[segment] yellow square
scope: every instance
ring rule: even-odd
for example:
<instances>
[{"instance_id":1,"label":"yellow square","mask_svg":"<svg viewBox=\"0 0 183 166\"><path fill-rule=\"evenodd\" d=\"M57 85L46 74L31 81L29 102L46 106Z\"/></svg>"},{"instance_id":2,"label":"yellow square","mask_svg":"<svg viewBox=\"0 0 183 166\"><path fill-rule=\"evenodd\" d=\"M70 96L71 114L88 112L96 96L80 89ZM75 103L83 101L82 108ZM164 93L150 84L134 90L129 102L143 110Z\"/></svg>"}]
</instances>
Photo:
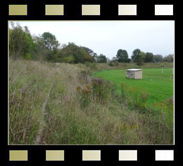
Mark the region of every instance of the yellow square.
<instances>
[{"instance_id":1,"label":"yellow square","mask_svg":"<svg viewBox=\"0 0 183 166\"><path fill-rule=\"evenodd\" d=\"M9 153L9 161L28 161L28 151L26 150L10 150Z\"/></svg>"},{"instance_id":2,"label":"yellow square","mask_svg":"<svg viewBox=\"0 0 183 166\"><path fill-rule=\"evenodd\" d=\"M100 15L100 5L82 5L82 15Z\"/></svg>"},{"instance_id":3,"label":"yellow square","mask_svg":"<svg viewBox=\"0 0 183 166\"><path fill-rule=\"evenodd\" d=\"M46 5L45 8L45 15L64 15L64 5Z\"/></svg>"},{"instance_id":4,"label":"yellow square","mask_svg":"<svg viewBox=\"0 0 183 166\"><path fill-rule=\"evenodd\" d=\"M27 15L27 5L9 5L9 15Z\"/></svg>"},{"instance_id":5,"label":"yellow square","mask_svg":"<svg viewBox=\"0 0 183 166\"><path fill-rule=\"evenodd\" d=\"M64 151L62 150L46 150L46 161L64 161Z\"/></svg>"}]
</instances>

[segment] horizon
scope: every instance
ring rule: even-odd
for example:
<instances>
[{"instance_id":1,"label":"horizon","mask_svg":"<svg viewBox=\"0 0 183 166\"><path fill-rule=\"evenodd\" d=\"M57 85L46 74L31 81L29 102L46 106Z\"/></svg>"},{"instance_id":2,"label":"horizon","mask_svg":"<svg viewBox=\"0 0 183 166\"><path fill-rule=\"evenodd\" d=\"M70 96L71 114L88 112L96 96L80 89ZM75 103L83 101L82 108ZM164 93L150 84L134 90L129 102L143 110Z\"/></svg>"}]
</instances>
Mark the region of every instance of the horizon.
<instances>
[{"instance_id":1,"label":"horizon","mask_svg":"<svg viewBox=\"0 0 183 166\"><path fill-rule=\"evenodd\" d=\"M54 35L58 41L60 45L71 43L74 43L78 46L83 46L89 48L99 55L102 54L111 60L114 57L116 57L117 51L120 49L126 50L130 59L133 52L137 48L144 52L151 52L154 56L159 54L164 57L170 54L174 54L174 40L175 36L174 31L175 27L174 25L174 21L89 21L83 20L85 21L9 21L9 27L11 27L10 22L19 23L21 27L27 26L32 36L37 36L41 35L45 32L49 32ZM51 22L49 26L48 24Z\"/></svg>"}]
</instances>

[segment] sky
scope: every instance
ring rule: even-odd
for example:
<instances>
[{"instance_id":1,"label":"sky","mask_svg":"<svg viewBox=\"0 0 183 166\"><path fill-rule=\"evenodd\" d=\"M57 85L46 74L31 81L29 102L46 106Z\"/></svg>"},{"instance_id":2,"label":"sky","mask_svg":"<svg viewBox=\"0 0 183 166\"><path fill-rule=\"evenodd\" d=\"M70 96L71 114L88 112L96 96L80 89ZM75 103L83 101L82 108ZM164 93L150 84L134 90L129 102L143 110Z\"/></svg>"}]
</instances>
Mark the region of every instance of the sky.
<instances>
[{"instance_id":1,"label":"sky","mask_svg":"<svg viewBox=\"0 0 183 166\"><path fill-rule=\"evenodd\" d=\"M42 34L45 32L49 32L56 36L57 40L59 41L60 45L64 44L68 44L68 42L73 42L79 46L84 46L89 48L99 55L99 54L103 54L110 59L116 56L118 50L122 49L127 51L129 58L131 57L133 50L137 49L137 48L144 52L150 52L154 54L154 55L159 54L166 56L170 54L174 54L174 38L175 33L174 28L174 21L122 21L124 20L116 21L95 21L91 20L89 21L84 21L13 21L23 26L28 26L30 33L37 36Z\"/></svg>"}]
</instances>

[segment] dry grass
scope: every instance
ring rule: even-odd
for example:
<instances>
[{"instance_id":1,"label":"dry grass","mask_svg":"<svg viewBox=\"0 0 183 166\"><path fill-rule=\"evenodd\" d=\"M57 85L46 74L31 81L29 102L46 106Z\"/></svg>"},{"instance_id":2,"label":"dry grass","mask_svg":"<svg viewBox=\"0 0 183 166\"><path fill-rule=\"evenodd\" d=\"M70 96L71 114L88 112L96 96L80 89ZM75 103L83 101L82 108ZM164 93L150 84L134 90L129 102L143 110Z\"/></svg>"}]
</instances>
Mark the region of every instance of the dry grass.
<instances>
[{"instance_id":1,"label":"dry grass","mask_svg":"<svg viewBox=\"0 0 183 166\"><path fill-rule=\"evenodd\" d=\"M81 64L76 64L77 67L88 69L88 68L96 71L107 70L123 69L138 68L161 68L163 66L168 68L169 67L173 67L173 62L167 62L151 63L144 63L143 65L139 66L135 63L123 63L119 62L117 63L112 66L108 65L110 64L104 63L85 63L85 65Z\"/></svg>"},{"instance_id":2,"label":"dry grass","mask_svg":"<svg viewBox=\"0 0 183 166\"><path fill-rule=\"evenodd\" d=\"M83 87L91 83L91 77L86 74L88 73L81 73L81 70L88 68L84 65L58 64L52 64L44 62L39 62L16 60L9 59L9 75L10 79L9 84L9 144L32 144L35 142L42 116L42 106L49 92L49 90L54 80L56 80L46 105L44 119L43 132L40 144L173 144L173 127L171 123L168 123L165 115L160 113L154 114L141 114L138 110L129 108L121 98L105 99L103 103L96 101L89 102L86 107L81 107L81 101L77 91L77 87ZM25 86L24 91L19 91Z\"/></svg>"}]
</instances>

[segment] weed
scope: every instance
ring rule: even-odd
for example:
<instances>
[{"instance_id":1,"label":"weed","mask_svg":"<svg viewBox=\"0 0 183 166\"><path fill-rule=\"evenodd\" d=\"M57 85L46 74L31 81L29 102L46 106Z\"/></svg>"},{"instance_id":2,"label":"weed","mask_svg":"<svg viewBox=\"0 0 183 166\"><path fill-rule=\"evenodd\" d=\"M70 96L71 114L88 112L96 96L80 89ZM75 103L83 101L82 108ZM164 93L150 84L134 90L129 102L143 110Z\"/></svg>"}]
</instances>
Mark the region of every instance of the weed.
<instances>
[{"instance_id":1,"label":"weed","mask_svg":"<svg viewBox=\"0 0 183 166\"><path fill-rule=\"evenodd\" d=\"M63 64L56 65L45 62L31 61L15 60L9 58L9 64L9 93L9 144L33 144L39 128L42 117L42 106L49 91L51 84L55 78L56 82L51 93L45 109L44 123L44 127L41 140L41 144L173 144L173 101L169 98L172 94L169 95L166 100L161 100L161 103L156 103L153 107L147 102L152 100L153 92L156 92L156 87L153 87L153 91L147 89L137 88L137 84L134 79L132 84L120 75L119 79L114 73L115 80L107 79L100 72L101 77L97 77L91 78L91 73L90 68L82 64ZM134 63L126 64L118 63L118 66L113 66L113 68L121 68L126 65L126 67L137 67ZM98 70L106 68L111 69L107 64L95 64ZM121 90L122 99L119 95ZM133 96L135 92L137 96ZM137 83L140 84L140 79ZM122 87L117 91L120 86ZM164 70L164 76L166 75Z\"/></svg>"},{"instance_id":2,"label":"weed","mask_svg":"<svg viewBox=\"0 0 183 166\"><path fill-rule=\"evenodd\" d=\"M81 105L81 107L85 107L88 106L88 105L91 101L91 96L92 98L91 92L92 94L91 86L90 85L86 85L86 86L82 88L83 87L78 86L77 89L77 93L78 91L77 95L80 101Z\"/></svg>"},{"instance_id":3,"label":"weed","mask_svg":"<svg viewBox=\"0 0 183 166\"><path fill-rule=\"evenodd\" d=\"M104 81L106 80L104 80L100 77L96 78L92 78L91 82L93 89L93 100L101 102L105 100L109 100L107 99L112 100L114 98L116 91L116 83L113 83L108 80Z\"/></svg>"}]
</instances>

